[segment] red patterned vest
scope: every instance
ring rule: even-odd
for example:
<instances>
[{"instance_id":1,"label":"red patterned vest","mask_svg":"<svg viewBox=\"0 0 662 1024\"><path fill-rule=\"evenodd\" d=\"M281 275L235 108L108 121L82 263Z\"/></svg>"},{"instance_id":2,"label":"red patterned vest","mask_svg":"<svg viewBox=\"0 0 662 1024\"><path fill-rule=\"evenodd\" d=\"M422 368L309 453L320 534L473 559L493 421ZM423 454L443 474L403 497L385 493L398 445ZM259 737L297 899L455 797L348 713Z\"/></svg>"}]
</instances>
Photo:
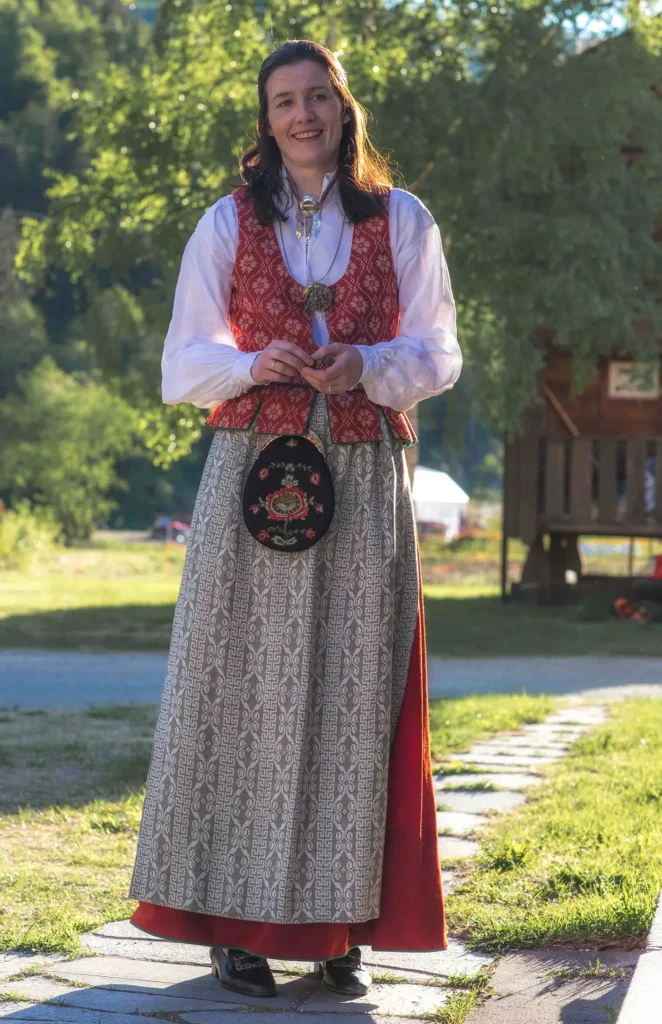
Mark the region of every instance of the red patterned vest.
<instances>
[{"instance_id":1,"label":"red patterned vest","mask_svg":"<svg viewBox=\"0 0 662 1024\"><path fill-rule=\"evenodd\" d=\"M275 338L291 340L311 354L317 349L312 339L311 317L304 313L303 288L289 274L283 262L273 226L258 223L246 186L233 192L238 214L239 239L233 272L229 319L238 350L249 352L262 351ZM333 306L326 318L330 342L370 345L396 337L399 324L398 292L390 245L388 212L355 224L350 259L346 272L332 288ZM256 432L269 434L304 433L316 391L302 377L289 384L257 385L239 397L221 402L206 420L212 428L248 430L255 422ZM326 396L333 444L382 440L382 426L377 407L360 387L342 394ZM408 444L416 443L416 436L406 414L389 408L381 407L394 436Z\"/></svg>"}]
</instances>

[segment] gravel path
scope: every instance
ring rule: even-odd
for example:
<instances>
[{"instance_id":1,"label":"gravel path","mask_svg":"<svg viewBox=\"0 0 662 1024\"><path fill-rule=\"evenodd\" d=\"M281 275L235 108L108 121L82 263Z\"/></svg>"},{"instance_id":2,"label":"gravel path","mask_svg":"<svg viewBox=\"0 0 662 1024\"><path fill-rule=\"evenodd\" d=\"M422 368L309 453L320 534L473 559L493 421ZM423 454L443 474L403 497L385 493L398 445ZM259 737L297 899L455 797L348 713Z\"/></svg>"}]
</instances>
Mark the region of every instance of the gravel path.
<instances>
[{"instance_id":1,"label":"gravel path","mask_svg":"<svg viewBox=\"0 0 662 1024\"><path fill-rule=\"evenodd\" d=\"M163 688L166 669L166 655L159 653L88 653L34 650L0 650L0 706L30 709L108 703L153 703L159 701ZM662 658L504 658L484 659L431 657L429 661L430 697L459 697L470 693L517 692L562 694L580 692L598 685L604 689L625 685L662 686Z\"/></svg>"}]
</instances>

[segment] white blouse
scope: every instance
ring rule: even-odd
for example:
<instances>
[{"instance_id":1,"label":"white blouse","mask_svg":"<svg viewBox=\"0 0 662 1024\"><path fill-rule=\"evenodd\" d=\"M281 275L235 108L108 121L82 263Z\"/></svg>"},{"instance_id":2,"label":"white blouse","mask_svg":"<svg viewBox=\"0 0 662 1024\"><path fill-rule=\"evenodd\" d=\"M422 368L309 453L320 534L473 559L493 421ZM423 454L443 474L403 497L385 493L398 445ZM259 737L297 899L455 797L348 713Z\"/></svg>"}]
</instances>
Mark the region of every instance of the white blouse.
<instances>
[{"instance_id":1,"label":"white blouse","mask_svg":"<svg viewBox=\"0 0 662 1024\"><path fill-rule=\"evenodd\" d=\"M398 286L401 321L397 337L370 346L356 345L363 358L363 372L360 381L368 397L377 404L404 411L424 399L451 388L460 374L462 358L456 336L456 310L438 228L428 210L412 193L394 188L390 194L390 242ZM203 409L240 395L256 384L249 372L257 353L242 353L236 347L228 319L231 290L231 279L238 241L238 218L232 195L221 198L203 214L185 249L175 294L173 314L165 342L162 363L162 393L165 404L189 402ZM345 219L335 184L322 205L320 232L309 240L307 268L305 238L297 239L295 208L290 204L286 221L274 226L282 254L285 248L286 264L295 280L303 286L315 279L332 286L345 273L350 257L353 228ZM328 332L323 315L312 318L312 339L317 346L328 344Z\"/></svg>"}]
</instances>

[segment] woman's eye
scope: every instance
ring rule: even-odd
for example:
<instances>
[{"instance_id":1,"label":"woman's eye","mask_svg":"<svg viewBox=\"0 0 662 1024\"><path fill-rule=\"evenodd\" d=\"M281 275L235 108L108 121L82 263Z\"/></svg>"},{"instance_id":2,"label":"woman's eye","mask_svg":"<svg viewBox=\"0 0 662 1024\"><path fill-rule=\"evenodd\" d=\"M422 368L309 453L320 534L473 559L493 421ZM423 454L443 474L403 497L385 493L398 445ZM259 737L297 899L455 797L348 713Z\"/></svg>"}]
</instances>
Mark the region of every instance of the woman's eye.
<instances>
[{"instance_id":1,"label":"woman's eye","mask_svg":"<svg viewBox=\"0 0 662 1024\"><path fill-rule=\"evenodd\" d=\"M316 94L314 98L317 99L325 100L326 98L326 94Z\"/></svg>"}]
</instances>

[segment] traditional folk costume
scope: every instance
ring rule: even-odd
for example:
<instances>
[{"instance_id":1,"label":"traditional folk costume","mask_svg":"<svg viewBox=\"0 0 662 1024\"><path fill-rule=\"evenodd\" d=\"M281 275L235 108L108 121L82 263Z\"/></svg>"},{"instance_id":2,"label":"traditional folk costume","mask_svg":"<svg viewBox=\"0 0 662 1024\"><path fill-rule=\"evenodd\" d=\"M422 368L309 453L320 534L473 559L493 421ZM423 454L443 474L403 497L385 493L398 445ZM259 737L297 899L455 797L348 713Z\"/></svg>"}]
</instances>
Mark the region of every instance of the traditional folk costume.
<instances>
[{"instance_id":1,"label":"traditional folk costume","mask_svg":"<svg viewBox=\"0 0 662 1024\"><path fill-rule=\"evenodd\" d=\"M282 959L328 960L359 944L383 950L445 949L446 941L429 750L425 643L415 523L403 449L416 438L403 410L452 386L461 370L453 299L438 229L427 210L411 193L391 189L386 212L353 226L345 219L337 187L327 175L328 193L320 214L303 220L292 197L282 199L286 222L260 226L245 188L220 200L202 217L184 255L163 361L163 400L214 409L208 421L216 431L199 489L174 622L167 679L158 722L130 894L141 902L131 920L142 929L170 939L232 947ZM320 441L333 483L336 507L327 533L306 550L275 550L257 541L241 515L246 480L266 441L274 435L306 435ZM333 341L359 345L365 368L358 387L340 395L322 395L300 378L289 385L257 386L249 372L256 355L274 339L289 339L308 352ZM291 523L312 529L314 515L303 511L309 481L274 479L275 493L290 500ZM331 284L333 306L312 316L304 309L303 288L312 281Z\"/></svg>"}]
</instances>

